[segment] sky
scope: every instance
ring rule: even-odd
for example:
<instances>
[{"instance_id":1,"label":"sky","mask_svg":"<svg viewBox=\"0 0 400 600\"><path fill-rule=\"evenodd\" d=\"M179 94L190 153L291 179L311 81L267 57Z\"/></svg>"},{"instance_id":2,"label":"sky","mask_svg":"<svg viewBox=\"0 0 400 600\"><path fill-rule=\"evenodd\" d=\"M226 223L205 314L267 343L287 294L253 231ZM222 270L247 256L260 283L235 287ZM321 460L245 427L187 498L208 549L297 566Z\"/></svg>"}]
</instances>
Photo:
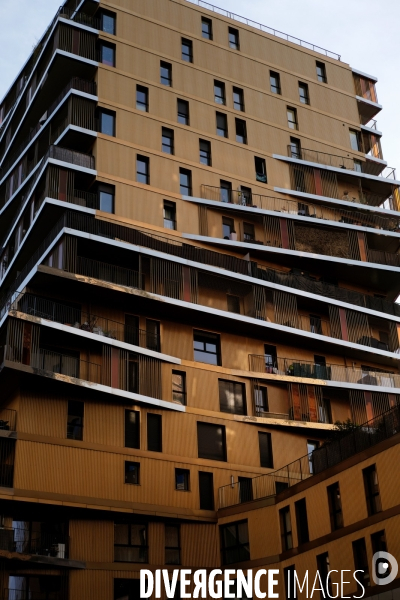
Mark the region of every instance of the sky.
<instances>
[{"instance_id":1,"label":"sky","mask_svg":"<svg viewBox=\"0 0 400 600\"><path fill-rule=\"evenodd\" d=\"M386 0L382 10L377 0L272 0L215 0L217 6L328 49L342 56L342 60L357 69L376 76L379 80L377 86L378 99L384 110L376 116L379 130L383 132L382 144L384 157L389 166L398 168L397 176L400 180L400 144L397 139L400 132L400 120L398 116L398 99L400 95L400 79L398 75L399 51L397 40L398 33L397 28L400 21L400 0ZM61 4L61 0L0 0L0 99L3 97Z\"/></svg>"}]
</instances>

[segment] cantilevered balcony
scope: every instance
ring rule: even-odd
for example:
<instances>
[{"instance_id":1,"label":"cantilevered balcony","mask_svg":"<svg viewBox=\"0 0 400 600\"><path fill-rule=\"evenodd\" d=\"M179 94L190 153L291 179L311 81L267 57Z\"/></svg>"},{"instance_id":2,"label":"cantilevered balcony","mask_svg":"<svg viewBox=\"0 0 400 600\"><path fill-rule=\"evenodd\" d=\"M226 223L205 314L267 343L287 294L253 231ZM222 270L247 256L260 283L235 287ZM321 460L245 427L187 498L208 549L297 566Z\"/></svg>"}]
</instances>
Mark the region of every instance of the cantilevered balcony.
<instances>
[{"instance_id":1,"label":"cantilevered balcony","mask_svg":"<svg viewBox=\"0 0 400 600\"><path fill-rule=\"evenodd\" d=\"M42 531L39 526L35 531L35 529L20 527L2 527L0 530L0 550L4 550L11 553L16 553L26 555L34 555L53 559L64 560L69 558L69 537L59 528L53 527L54 532L50 532ZM20 523L25 525L25 522Z\"/></svg>"},{"instance_id":2,"label":"cantilevered balcony","mask_svg":"<svg viewBox=\"0 0 400 600\"><path fill-rule=\"evenodd\" d=\"M378 99L376 89L376 79L360 72L354 71L353 74L356 96L361 124L367 124L383 107L378 103Z\"/></svg>"}]
</instances>

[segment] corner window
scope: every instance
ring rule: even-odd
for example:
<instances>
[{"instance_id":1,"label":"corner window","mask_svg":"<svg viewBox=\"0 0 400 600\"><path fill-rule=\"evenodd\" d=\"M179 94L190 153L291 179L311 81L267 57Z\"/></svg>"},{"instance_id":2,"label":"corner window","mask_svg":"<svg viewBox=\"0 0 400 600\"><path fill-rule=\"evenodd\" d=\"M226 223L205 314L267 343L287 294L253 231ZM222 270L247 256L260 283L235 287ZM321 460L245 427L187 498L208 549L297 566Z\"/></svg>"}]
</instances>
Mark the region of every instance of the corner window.
<instances>
[{"instance_id":1,"label":"corner window","mask_svg":"<svg viewBox=\"0 0 400 600\"><path fill-rule=\"evenodd\" d=\"M229 47L232 49L239 50L239 32L236 28L229 27L228 32Z\"/></svg>"},{"instance_id":2,"label":"corner window","mask_svg":"<svg viewBox=\"0 0 400 600\"><path fill-rule=\"evenodd\" d=\"M147 450L155 452L162 452L162 416L158 414L148 413L147 416Z\"/></svg>"},{"instance_id":3,"label":"corner window","mask_svg":"<svg viewBox=\"0 0 400 600\"><path fill-rule=\"evenodd\" d=\"M188 62L192 63L193 61L193 45L192 41L184 38L182 38L181 47L181 56L182 60Z\"/></svg>"},{"instance_id":4,"label":"corner window","mask_svg":"<svg viewBox=\"0 0 400 600\"><path fill-rule=\"evenodd\" d=\"M317 80L320 82L327 83L327 81L326 68L324 63L317 61L316 60L316 64Z\"/></svg>"},{"instance_id":5,"label":"corner window","mask_svg":"<svg viewBox=\"0 0 400 600\"><path fill-rule=\"evenodd\" d=\"M180 532L179 525L165 525L165 564L173 565L177 565L181 564Z\"/></svg>"},{"instance_id":6,"label":"corner window","mask_svg":"<svg viewBox=\"0 0 400 600\"><path fill-rule=\"evenodd\" d=\"M267 183L267 179L266 162L264 158L256 157L254 157L255 166L256 178L257 182Z\"/></svg>"},{"instance_id":7,"label":"corner window","mask_svg":"<svg viewBox=\"0 0 400 600\"><path fill-rule=\"evenodd\" d=\"M211 166L211 144L209 141L200 139L199 141L200 159L200 163L209 166Z\"/></svg>"},{"instance_id":8,"label":"corner window","mask_svg":"<svg viewBox=\"0 0 400 600\"><path fill-rule=\"evenodd\" d=\"M84 403L79 401L68 401L67 431L67 438L75 440L83 440L84 407Z\"/></svg>"},{"instance_id":9,"label":"corner window","mask_svg":"<svg viewBox=\"0 0 400 600\"><path fill-rule=\"evenodd\" d=\"M114 213L115 186L110 185L100 184L98 188L99 204L99 210L105 212L110 213Z\"/></svg>"},{"instance_id":10,"label":"corner window","mask_svg":"<svg viewBox=\"0 0 400 600\"><path fill-rule=\"evenodd\" d=\"M133 410L125 410L125 447L139 449L140 447L140 412Z\"/></svg>"},{"instance_id":11,"label":"corner window","mask_svg":"<svg viewBox=\"0 0 400 600\"><path fill-rule=\"evenodd\" d=\"M105 109L99 109L99 127L100 133L111 136L115 136L116 113L114 111L110 111Z\"/></svg>"},{"instance_id":12,"label":"corner window","mask_svg":"<svg viewBox=\"0 0 400 600\"><path fill-rule=\"evenodd\" d=\"M243 120L235 118L236 137L236 141L243 144L247 144L247 131L246 122Z\"/></svg>"},{"instance_id":13,"label":"corner window","mask_svg":"<svg viewBox=\"0 0 400 600\"><path fill-rule=\"evenodd\" d=\"M214 365L221 365L220 354L220 335L196 330L194 332L194 360L196 361Z\"/></svg>"},{"instance_id":14,"label":"corner window","mask_svg":"<svg viewBox=\"0 0 400 600\"><path fill-rule=\"evenodd\" d=\"M213 39L212 28L212 22L210 19L203 17L201 23L202 21L202 37L205 39L211 40Z\"/></svg>"},{"instance_id":15,"label":"corner window","mask_svg":"<svg viewBox=\"0 0 400 600\"><path fill-rule=\"evenodd\" d=\"M148 563L147 527L146 524L116 523L114 525L114 562Z\"/></svg>"},{"instance_id":16,"label":"corner window","mask_svg":"<svg viewBox=\"0 0 400 600\"><path fill-rule=\"evenodd\" d=\"M102 31L109 34L114 35L116 34L116 13L108 11L102 10L100 16L101 24L100 26Z\"/></svg>"},{"instance_id":17,"label":"corner window","mask_svg":"<svg viewBox=\"0 0 400 600\"><path fill-rule=\"evenodd\" d=\"M270 71L270 86L271 92L275 93L280 95L281 93L280 74L276 72Z\"/></svg>"},{"instance_id":18,"label":"corner window","mask_svg":"<svg viewBox=\"0 0 400 600\"><path fill-rule=\"evenodd\" d=\"M110 44L105 42L100 42L100 62L108 66L115 67L116 59L115 61L116 52L116 48L114 44Z\"/></svg>"},{"instance_id":19,"label":"corner window","mask_svg":"<svg viewBox=\"0 0 400 600\"><path fill-rule=\"evenodd\" d=\"M287 107L287 113L288 127L291 129L297 130L298 128L297 114L297 110L295 108Z\"/></svg>"},{"instance_id":20,"label":"corner window","mask_svg":"<svg viewBox=\"0 0 400 600\"><path fill-rule=\"evenodd\" d=\"M168 86L172 86L172 65L161 60L160 65L160 80L161 84Z\"/></svg>"},{"instance_id":21,"label":"corner window","mask_svg":"<svg viewBox=\"0 0 400 600\"><path fill-rule=\"evenodd\" d=\"M130 484L139 485L140 481L140 463L137 462L125 461L125 483Z\"/></svg>"},{"instance_id":22,"label":"corner window","mask_svg":"<svg viewBox=\"0 0 400 600\"><path fill-rule=\"evenodd\" d=\"M267 432L258 432L259 443L260 461L260 466L264 468L274 469L274 466L272 448L272 435Z\"/></svg>"},{"instance_id":23,"label":"corner window","mask_svg":"<svg viewBox=\"0 0 400 600\"><path fill-rule=\"evenodd\" d=\"M162 151L169 154L173 155L174 153L174 131L170 129L163 127L162 128Z\"/></svg>"},{"instance_id":24,"label":"corner window","mask_svg":"<svg viewBox=\"0 0 400 600\"><path fill-rule=\"evenodd\" d=\"M217 112L216 115L216 131L217 135L227 138L228 136L228 129L227 118L226 114Z\"/></svg>"},{"instance_id":25,"label":"corner window","mask_svg":"<svg viewBox=\"0 0 400 600\"><path fill-rule=\"evenodd\" d=\"M173 401L181 403L182 405L186 405L186 373L184 372L172 370L172 389Z\"/></svg>"},{"instance_id":26,"label":"corner window","mask_svg":"<svg viewBox=\"0 0 400 600\"><path fill-rule=\"evenodd\" d=\"M309 105L309 103L310 105L308 84L300 82L299 83L299 92L300 102L304 104Z\"/></svg>"},{"instance_id":27,"label":"corner window","mask_svg":"<svg viewBox=\"0 0 400 600\"><path fill-rule=\"evenodd\" d=\"M178 99L177 104L177 117L178 123L184 124L185 125L189 125L189 102L182 100Z\"/></svg>"},{"instance_id":28,"label":"corner window","mask_svg":"<svg viewBox=\"0 0 400 600\"><path fill-rule=\"evenodd\" d=\"M233 87L233 99L234 109L239 111L243 111L245 110L244 105L244 93L242 89L235 87Z\"/></svg>"},{"instance_id":29,"label":"corner window","mask_svg":"<svg viewBox=\"0 0 400 600\"><path fill-rule=\"evenodd\" d=\"M180 194L188 196L192 196L192 176L191 171L186 169L180 168Z\"/></svg>"},{"instance_id":30,"label":"corner window","mask_svg":"<svg viewBox=\"0 0 400 600\"><path fill-rule=\"evenodd\" d=\"M244 415L246 414L246 410L245 387L243 383L232 381L218 379L219 389L220 412L235 414Z\"/></svg>"},{"instance_id":31,"label":"corner window","mask_svg":"<svg viewBox=\"0 0 400 600\"><path fill-rule=\"evenodd\" d=\"M145 112L148 112L149 108L149 95L148 88L143 86L137 85L136 90L136 109L141 110Z\"/></svg>"},{"instance_id":32,"label":"corner window","mask_svg":"<svg viewBox=\"0 0 400 600\"><path fill-rule=\"evenodd\" d=\"M136 163L137 169L137 174L136 178L137 182L143 183L149 185L150 181L149 170L149 158L143 156L137 155L137 159Z\"/></svg>"},{"instance_id":33,"label":"corner window","mask_svg":"<svg viewBox=\"0 0 400 600\"><path fill-rule=\"evenodd\" d=\"M172 230L176 230L176 203L170 201L164 200L163 212L164 216L164 227Z\"/></svg>"},{"instance_id":34,"label":"corner window","mask_svg":"<svg viewBox=\"0 0 400 600\"><path fill-rule=\"evenodd\" d=\"M381 502L379 485L377 472L376 465L373 465L363 470L364 485L367 507L368 513L368 517L378 513L382 511L382 507Z\"/></svg>"},{"instance_id":35,"label":"corner window","mask_svg":"<svg viewBox=\"0 0 400 600\"><path fill-rule=\"evenodd\" d=\"M292 526L291 523L290 507L286 506L279 511L281 534L282 553L293 548Z\"/></svg>"},{"instance_id":36,"label":"corner window","mask_svg":"<svg viewBox=\"0 0 400 600\"><path fill-rule=\"evenodd\" d=\"M187 469L182 469L176 468L175 471L175 489L181 491L189 491L190 487L190 471Z\"/></svg>"},{"instance_id":37,"label":"corner window","mask_svg":"<svg viewBox=\"0 0 400 600\"><path fill-rule=\"evenodd\" d=\"M217 425L211 423L197 422L198 448L198 458L210 460L222 461L226 462L227 459L226 454L226 441L225 426Z\"/></svg>"},{"instance_id":38,"label":"corner window","mask_svg":"<svg viewBox=\"0 0 400 600\"><path fill-rule=\"evenodd\" d=\"M248 528L248 521L243 521L232 523L220 527L222 558L222 565L230 564L250 560L250 552Z\"/></svg>"},{"instance_id":39,"label":"corner window","mask_svg":"<svg viewBox=\"0 0 400 600\"><path fill-rule=\"evenodd\" d=\"M215 103L219 104L224 105L226 104L225 85L223 82L217 81L215 79L214 84L214 99Z\"/></svg>"}]
</instances>

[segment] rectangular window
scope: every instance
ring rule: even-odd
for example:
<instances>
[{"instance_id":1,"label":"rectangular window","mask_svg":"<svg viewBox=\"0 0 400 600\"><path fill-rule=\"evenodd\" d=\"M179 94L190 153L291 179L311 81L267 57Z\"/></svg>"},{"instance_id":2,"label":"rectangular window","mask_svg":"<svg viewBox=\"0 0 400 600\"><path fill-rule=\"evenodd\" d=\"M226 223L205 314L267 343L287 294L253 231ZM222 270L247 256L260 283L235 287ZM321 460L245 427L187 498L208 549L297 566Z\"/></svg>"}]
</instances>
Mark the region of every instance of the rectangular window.
<instances>
[{"instance_id":1,"label":"rectangular window","mask_svg":"<svg viewBox=\"0 0 400 600\"><path fill-rule=\"evenodd\" d=\"M325 598L332 598L332 589L330 576L328 580L328 574L331 572L329 556L328 552L325 553L316 556L317 564L317 569L320 575L321 582L323 590L321 596Z\"/></svg>"},{"instance_id":2,"label":"rectangular window","mask_svg":"<svg viewBox=\"0 0 400 600\"><path fill-rule=\"evenodd\" d=\"M67 429L67 438L75 440L83 440L84 411L84 403L79 401L68 401Z\"/></svg>"},{"instance_id":3,"label":"rectangular window","mask_svg":"<svg viewBox=\"0 0 400 600\"><path fill-rule=\"evenodd\" d=\"M214 510L214 497L213 478L213 474L209 472L205 472L199 471L199 490L200 510Z\"/></svg>"},{"instance_id":4,"label":"rectangular window","mask_svg":"<svg viewBox=\"0 0 400 600\"><path fill-rule=\"evenodd\" d=\"M306 499L304 498L295 502L295 507L296 521L298 541L298 546L309 542L309 533L307 512L306 503Z\"/></svg>"},{"instance_id":5,"label":"rectangular window","mask_svg":"<svg viewBox=\"0 0 400 600\"><path fill-rule=\"evenodd\" d=\"M194 349L194 360L196 361L214 365L221 365L220 354L220 336L217 334L194 330L194 341L193 345Z\"/></svg>"},{"instance_id":6,"label":"rectangular window","mask_svg":"<svg viewBox=\"0 0 400 600\"><path fill-rule=\"evenodd\" d=\"M301 159L301 147L300 140L296 138L291 137L290 140L290 155L292 158Z\"/></svg>"},{"instance_id":7,"label":"rectangular window","mask_svg":"<svg viewBox=\"0 0 400 600\"><path fill-rule=\"evenodd\" d=\"M232 186L231 182L220 180L220 198L221 202L231 203L232 201Z\"/></svg>"},{"instance_id":8,"label":"rectangular window","mask_svg":"<svg viewBox=\"0 0 400 600\"><path fill-rule=\"evenodd\" d=\"M259 445L260 459L260 466L264 468L268 468L270 469L274 468L272 446L272 435L267 432L258 432Z\"/></svg>"},{"instance_id":9,"label":"rectangular window","mask_svg":"<svg viewBox=\"0 0 400 600\"><path fill-rule=\"evenodd\" d=\"M191 171L186 169L180 168L180 194L188 196L192 196L192 182Z\"/></svg>"},{"instance_id":10,"label":"rectangular window","mask_svg":"<svg viewBox=\"0 0 400 600\"><path fill-rule=\"evenodd\" d=\"M100 27L102 31L111 35L116 35L116 14L113 12L102 10L100 15L101 23Z\"/></svg>"},{"instance_id":11,"label":"rectangular window","mask_svg":"<svg viewBox=\"0 0 400 600\"><path fill-rule=\"evenodd\" d=\"M186 373L184 372L172 370L172 389L173 401L181 403L182 405L186 405Z\"/></svg>"},{"instance_id":12,"label":"rectangular window","mask_svg":"<svg viewBox=\"0 0 400 600\"><path fill-rule=\"evenodd\" d=\"M245 415L246 411L245 388L244 384L232 381L218 379L219 387L219 391L220 411L227 413Z\"/></svg>"},{"instance_id":13,"label":"rectangular window","mask_svg":"<svg viewBox=\"0 0 400 600\"><path fill-rule=\"evenodd\" d=\"M277 481L276 480L275 485L276 494L279 494L283 492L289 488L289 486L287 482L281 482Z\"/></svg>"},{"instance_id":14,"label":"rectangular window","mask_svg":"<svg viewBox=\"0 0 400 600\"><path fill-rule=\"evenodd\" d=\"M174 153L174 131L170 129L163 127L162 128L162 151L169 154L173 155Z\"/></svg>"},{"instance_id":15,"label":"rectangular window","mask_svg":"<svg viewBox=\"0 0 400 600\"><path fill-rule=\"evenodd\" d=\"M160 352L160 322L152 319L146 319L146 348L155 352Z\"/></svg>"},{"instance_id":16,"label":"rectangular window","mask_svg":"<svg viewBox=\"0 0 400 600\"><path fill-rule=\"evenodd\" d=\"M292 529L290 511L290 507L286 506L279 511L281 533L282 553L293 548Z\"/></svg>"},{"instance_id":17,"label":"rectangular window","mask_svg":"<svg viewBox=\"0 0 400 600\"><path fill-rule=\"evenodd\" d=\"M233 313L240 314L241 310L240 309L240 297L235 295L227 294L227 309L228 311Z\"/></svg>"},{"instance_id":18,"label":"rectangular window","mask_svg":"<svg viewBox=\"0 0 400 600\"><path fill-rule=\"evenodd\" d=\"M184 38L182 38L181 56L182 60L188 62L192 63L193 61L193 45L192 41Z\"/></svg>"},{"instance_id":19,"label":"rectangular window","mask_svg":"<svg viewBox=\"0 0 400 600\"><path fill-rule=\"evenodd\" d=\"M235 121L236 137L236 141L240 143L247 144L247 130L246 123L244 120L238 119L236 117Z\"/></svg>"},{"instance_id":20,"label":"rectangular window","mask_svg":"<svg viewBox=\"0 0 400 600\"><path fill-rule=\"evenodd\" d=\"M182 564L181 563L180 532L179 525L165 525L165 564L176 565Z\"/></svg>"},{"instance_id":21,"label":"rectangular window","mask_svg":"<svg viewBox=\"0 0 400 600\"><path fill-rule=\"evenodd\" d=\"M205 39L211 40L213 39L212 28L212 22L210 19L203 17L201 21L202 23L202 37Z\"/></svg>"},{"instance_id":22,"label":"rectangular window","mask_svg":"<svg viewBox=\"0 0 400 600\"><path fill-rule=\"evenodd\" d=\"M105 109L99 109L99 129L100 133L111 136L115 136L116 113L114 111L110 111Z\"/></svg>"},{"instance_id":23,"label":"rectangular window","mask_svg":"<svg viewBox=\"0 0 400 600\"><path fill-rule=\"evenodd\" d=\"M266 373L275 373L274 369L278 368L277 367L277 353L276 348L275 346L267 345L267 343L264 347L264 357L265 363Z\"/></svg>"},{"instance_id":24,"label":"rectangular window","mask_svg":"<svg viewBox=\"0 0 400 600\"><path fill-rule=\"evenodd\" d=\"M99 210L105 212L110 213L114 213L115 186L104 184L100 184L98 187L98 192Z\"/></svg>"},{"instance_id":25,"label":"rectangular window","mask_svg":"<svg viewBox=\"0 0 400 600\"><path fill-rule=\"evenodd\" d=\"M245 242L254 242L255 240L255 231L254 224L244 222L243 225L243 238Z\"/></svg>"},{"instance_id":26,"label":"rectangular window","mask_svg":"<svg viewBox=\"0 0 400 600\"><path fill-rule=\"evenodd\" d=\"M327 487L328 500L330 516L331 528L332 531L335 531L343 527L343 518L341 497L339 483L337 482Z\"/></svg>"},{"instance_id":27,"label":"rectangular window","mask_svg":"<svg viewBox=\"0 0 400 600\"><path fill-rule=\"evenodd\" d=\"M172 65L163 61L160 61L160 80L161 84L168 86L172 86Z\"/></svg>"},{"instance_id":28,"label":"rectangular window","mask_svg":"<svg viewBox=\"0 0 400 600\"><path fill-rule=\"evenodd\" d=\"M269 413L268 394L268 389L264 386L260 386L258 383L254 385L254 403L256 416L261 416L265 413Z\"/></svg>"},{"instance_id":29,"label":"rectangular window","mask_svg":"<svg viewBox=\"0 0 400 600\"><path fill-rule=\"evenodd\" d=\"M137 172L136 177L137 182L143 183L149 185L150 181L149 168L149 158L137 154L136 168Z\"/></svg>"},{"instance_id":30,"label":"rectangular window","mask_svg":"<svg viewBox=\"0 0 400 600\"><path fill-rule=\"evenodd\" d=\"M198 422L197 425L198 447L198 457L209 460L223 461L227 461L226 452L226 440L225 427L220 425L211 424L211 423Z\"/></svg>"},{"instance_id":31,"label":"rectangular window","mask_svg":"<svg viewBox=\"0 0 400 600\"><path fill-rule=\"evenodd\" d=\"M135 410L125 410L125 447L139 449L140 447L140 412Z\"/></svg>"},{"instance_id":32,"label":"rectangular window","mask_svg":"<svg viewBox=\"0 0 400 600\"><path fill-rule=\"evenodd\" d=\"M225 85L224 83L216 80L214 80L214 98L215 102L219 104L224 105L226 104Z\"/></svg>"},{"instance_id":33,"label":"rectangular window","mask_svg":"<svg viewBox=\"0 0 400 600\"><path fill-rule=\"evenodd\" d=\"M297 111L296 109L291 107L287 107L287 113L288 127L291 129L297 130L298 128L297 115Z\"/></svg>"},{"instance_id":34,"label":"rectangular window","mask_svg":"<svg viewBox=\"0 0 400 600\"><path fill-rule=\"evenodd\" d=\"M266 162L264 158L256 157L254 157L255 165L256 179L258 182L267 183L267 179Z\"/></svg>"},{"instance_id":35,"label":"rectangular window","mask_svg":"<svg viewBox=\"0 0 400 600\"><path fill-rule=\"evenodd\" d=\"M353 553L355 570L360 571L357 575L357 579L361 582L364 587L370 586L370 581L369 564L367 554L365 539L361 537L361 539L354 541L352 544ZM361 585L357 584L358 591L362 591Z\"/></svg>"},{"instance_id":36,"label":"rectangular window","mask_svg":"<svg viewBox=\"0 0 400 600\"><path fill-rule=\"evenodd\" d=\"M387 544L386 539L385 530L381 530L381 531L376 532L371 535L371 542L373 555L379 552L387 552Z\"/></svg>"},{"instance_id":37,"label":"rectangular window","mask_svg":"<svg viewBox=\"0 0 400 600\"><path fill-rule=\"evenodd\" d=\"M189 125L189 102L179 99L177 101L177 117L178 123L186 125Z\"/></svg>"},{"instance_id":38,"label":"rectangular window","mask_svg":"<svg viewBox=\"0 0 400 600\"><path fill-rule=\"evenodd\" d=\"M147 413L147 447L148 451L158 452L162 452L162 415L151 413Z\"/></svg>"},{"instance_id":39,"label":"rectangular window","mask_svg":"<svg viewBox=\"0 0 400 600\"><path fill-rule=\"evenodd\" d=\"M309 314L310 326L310 332L316 334L321 335L323 334L322 329L322 324L321 317L318 315Z\"/></svg>"},{"instance_id":40,"label":"rectangular window","mask_svg":"<svg viewBox=\"0 0 400 600\"><path fill-rule=\"evenodd\" d=\"M146 112L148 112L149 108L149 95L148 88L143 86L137 85L136 90L136 109Z\"/></svg>"},{"instance_id":41,"label":"rectangular window","mask_svg":"<svg viewBox=\"0 0 400 600\"><path fill-rule=\"evenodd\" d=\"M309 105L310 104L309 95L309 91L308 84L300 82L299 83L299 92L300 102L304 104Z\"/></svg>"},{"instance_id":42,"label":"rectangular window","mask_svg":"<svg viewBox=\"0 0 400 600\"><path fill-rule=\"evenodd\" d=\"M232 49L239 50L239 32L236 28L229 27L228 29L228 33L229 47Z\"/></svg>"},{"instance_id":43,"label":"rectangular window","mask_svg":"<svg viewBox=\"0 0 400 600\"><path fill-rule=\"evenodd\" d=\"M114 600L135 600L140 597L140 579L130 579L114 578Z\"/></svg>"},{"instance_id":44,"label":"rectangular window","mask_svg":"<svg viewBox=\"0 0 400 600\"><path fill-rule=\"evenodd\" d=\"M134 393L138 393L139 387L139 370L138 355L129 351L128 356L128 370L127 374L128 384L128 391Z\"/></svg>"},{"instance_id":45,"label":"rectangular window","mask_svg":"<svg viewBox=\"0 0 400 600\"><path fill-rule=\"evenodd\" d=\"M114 44L104 42L100 42L100 63L113 67L115 67L116 48Z\"/></svg>"},{"instance_id":46,"label":"rectangular window","mask_svg":"<svg viewBox=\"0 0 400 600\"><path fill-rule=\"evenodd\" d=\"M317 61L316 60L316 64L317 80L320 82L327 83L326 69L324 63Z\"/></svg>"},{"instance_id":47,"label":"rectangular window","mask_svg":"<svg viewBox=\"0 0 400 600\"><path fill-rule=\"evenodd\" d=\"M127 484L140 485L140 463L137 462L125 461L125 483Z\"/></svg>"},{"instance_id":48,"label":"rectangular window","mask_svg":"<svg viewBox=\"0 0 400 600\"><path fill-rule=\"evenodd\" d=\"M219 136L227 138L228 136L228 130L227 117L225 114L216 112L216 132Z\"/></svg>"},{"instance_id":49,"label":"rectangular window","mask_svg":"<svg viewBox=\"0 0 400 600\"><path fill-rule=\"evenodd\" d=\"M373 465L363 470L364 485L367 507L369 517L382 511L382 508L380 494L378 478L376 469L376 465Z\"/></svg>"},{"instance_id":50,"label":"rectangular window","mask_svg":"<svg viewBox=\"0 0 400 600\"><path fill-rule=\"evenodd\" d=\"M222 556L222 565L231 564L250 560L250 553L248 529L248 524L247 520L231 523L220 527Z\"/></svg>"},{"instance_id":51,"label":"rectangular window","mask_svg":"<svg viewBox=\"0 0 400 600\"><path fill-rule=\"evenodd\" d=\"M358 172L362 172L362 162L358 160L354 160L353 163L354 167L354 171Z\"/></svg>"},{"instance_id":52,"label":"rectangular window","mask_svg":"<svg viewBox=\"0 0 400 600\"><path fill-rule=\"evenodd\" d=\"M252 478L238 476L238 480L239 494L240 503L249 502L253 500L253 485Z\"/></svg>"},{"instance_id":53,"label":"rectangular window","mask_svg":"<svg viewBox=\"0 0 400 600\"><path fill-rule=\"evenodd\" d=\"M148 563L147 529L146 524L115 523L114 526L114 562Z\"/></svg>"},{"instance_id":54,"label":"rectangular window","mask_svg":"<svg viewBox=\"0 0 400 600\"><path fill-rule=\"evenodd\" d=\"M358 131L349 129L350 141L350 143L352 150L356 151L360 151L360 134Z\"/></svg>"},{"instance_id":55,"label":"rectangular window","mask_svg":"<svg viewBox=\"0 0 400 600\"><path fill-rule=\"evenodd\" d=\"M280 77L279 73L271 71L270 72L270 86L271 92L275 93L276 94L281 94L281 90Z\"/></svg>"},{"instance_id":56,"label":"rectangular window","mask_svg":"<svg viewBox=\"0 0 400 600\"><path fill-rule=\"evenodd\" d=\"M209 141L200 139L199 142L200 159L200 163L209 166L211 166L211 144Z\"/></svg>"},{"instance_id":57,"label":"rectangular window","mask_svg":"<svg viewBox=\"0 0 400 600\"><path fill-rule=\"evenodd\" d=\"M307 452L309 459L309 466L310 474L313 474L313 460L312 453L320 446L319 441L309 440L307 440Z\"/></svg>"},{"instance_id":58,"label":"rectangular window","mask_svg":"<svg viewBox=\"0 0 400 600\"><path fill-rule=\"evenodd\" d=\"M182 469L176 468L175 471L175 489L181 491L189 491L190 487L190 471L186 469Z\"/></svg>"},{"instance_id":59,"label":"rectangular window","mask_svg":"<svg viewBox=\"0 0 400 600\"><path fill-rule=\"evenodd\" d=\"M245 110L244 105L244 93L242 89L235 87L233 87L233 99L234 109L238 110L239 111L243 111Z\"/></svg>"},{"instance_id":60,"label":"rectangular window","mask_svg":"<svg viewBox=\"0 0 400 600\"><path fill-rule=\"evenodd\" d=\"M235 235L236 233L234 227L234 220L230 218L224 217L222 219L222 235L223 239L232 239L234 233Z\"/></svg>"},{"instance_id":61,"label":"rectangular window","mask_svg":"<svg viewBox=\"0 0 400 600\"><path fill-rule=\"evenodd\" d=\"M164 223L164 227L172 230L176 230L176 203L170 201L164 200L163 209Z\"/></svg>"}]
</instances>

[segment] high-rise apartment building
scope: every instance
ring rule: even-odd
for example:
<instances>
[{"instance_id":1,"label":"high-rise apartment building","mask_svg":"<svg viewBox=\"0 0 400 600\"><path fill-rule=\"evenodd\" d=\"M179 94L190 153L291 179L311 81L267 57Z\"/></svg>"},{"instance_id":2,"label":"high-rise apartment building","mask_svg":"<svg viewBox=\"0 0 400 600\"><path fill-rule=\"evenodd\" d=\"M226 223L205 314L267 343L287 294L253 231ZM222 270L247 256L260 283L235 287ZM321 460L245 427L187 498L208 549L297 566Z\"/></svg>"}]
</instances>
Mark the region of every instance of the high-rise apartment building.
<instances>
[{"instance_id":1,"label":"high-rise apartment building","mask_svg":"<svg viewBox=\"0 0 400 600\"><path fill-rule=\"evenodd\" d=\"M376 116L380 110L373 77L350 67L336 54L225 13L205 3L182 0L66 0L0 105L0 389L0 597L4 600L131 600L139 597L139 569L216 568L233 565L245 568L320 569L363 569L377 548L400 555L399 485L390 468L398 462L400 307L394 303L400 291L400 241L399 182L383 158ZM348 420L366 427L319 448L332 434L335 422ZM370 569L363 582L374 585Z\"/></svg>"}]
</instances>

